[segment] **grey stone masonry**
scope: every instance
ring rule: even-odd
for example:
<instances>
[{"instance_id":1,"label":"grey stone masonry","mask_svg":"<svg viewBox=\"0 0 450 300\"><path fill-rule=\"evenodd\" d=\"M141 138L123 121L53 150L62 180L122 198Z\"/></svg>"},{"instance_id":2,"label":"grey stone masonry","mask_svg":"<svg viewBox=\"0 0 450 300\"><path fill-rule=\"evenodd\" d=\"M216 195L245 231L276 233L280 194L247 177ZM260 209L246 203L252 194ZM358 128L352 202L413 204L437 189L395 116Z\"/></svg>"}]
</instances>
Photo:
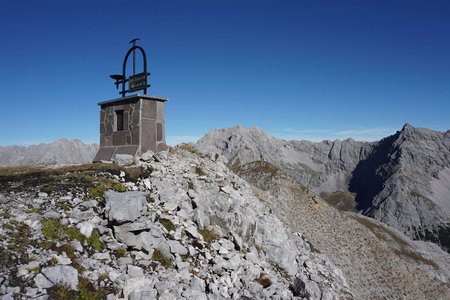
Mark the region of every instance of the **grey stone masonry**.
<instances>
[{"instance_id":1,"label":"grey stone masonry","mask_svg":"<svg viewBox=\"0 0 450 300\"><path fill-rule=\"evenodd\" d=\"M127 154L135 156L140 155L148 150L155 152L166 150L167 146L165 142L165 131L164 104L168 98L139 94L97 103L101 107L100 116L100 147L94 159L94 162L107 161L111 161L116 154Z\"/></svg>"}]
</instances>

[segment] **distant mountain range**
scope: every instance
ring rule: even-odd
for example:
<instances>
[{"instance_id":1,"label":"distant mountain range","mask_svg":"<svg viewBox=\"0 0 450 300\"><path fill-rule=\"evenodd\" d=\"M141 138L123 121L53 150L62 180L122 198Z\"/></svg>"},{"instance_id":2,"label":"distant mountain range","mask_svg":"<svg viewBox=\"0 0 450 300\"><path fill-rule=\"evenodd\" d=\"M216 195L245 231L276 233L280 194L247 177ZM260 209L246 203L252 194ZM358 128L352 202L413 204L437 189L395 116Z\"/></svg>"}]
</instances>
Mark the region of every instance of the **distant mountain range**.
<instances>
[{"instance_id":1,"label":"distant mountain range","mask_svg":"<svg viewBox=\"0 0 450 300\"><path fill-rule=\"evenodd\" d=\"M99 147L98 144L86 144L77 139L75 140L60 139L51 143L43 143L36 145L26 146L6 146L0 147L0 166L38 165L65 165L85 163L91 163Z\"/></svg>"},{"instance_id":2,"label":"distant mountain range","mask_svg":"<svg viewBox=\"0 0 450 300\"><path fill-rule=\"evenodd\" d=\"M449 252L450 245L450 131L440 132L422 128L415 128L406 123L400 131L377 142L358 142L351 139L319 142L299 141L287 141L275 138L255 127L245 128L238 126L233 128L212 130L193 146L199 151L206 153L218 153L227 157L229 167L238 171L243 169L248 164L257 161L264 161L284 171L298 182L319 195L330 203L343 209L356 211L379 220L403 232L412 238L433 241Z\"/></svg>"}]
</instances>

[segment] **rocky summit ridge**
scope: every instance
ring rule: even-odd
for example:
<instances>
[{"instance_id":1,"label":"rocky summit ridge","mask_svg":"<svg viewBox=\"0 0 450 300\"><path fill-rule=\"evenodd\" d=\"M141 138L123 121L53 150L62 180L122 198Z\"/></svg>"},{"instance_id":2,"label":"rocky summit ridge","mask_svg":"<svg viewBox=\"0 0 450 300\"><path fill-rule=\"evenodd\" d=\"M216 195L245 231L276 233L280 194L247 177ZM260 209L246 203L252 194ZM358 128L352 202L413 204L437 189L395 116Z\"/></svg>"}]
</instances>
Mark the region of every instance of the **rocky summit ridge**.
<instances>
[{"instance_id":1,"label":"rocky summit ridge","mask_svg":"<svg viewBox=\"0 0 450 300\"><path fill-rule=\"evenodd\" d=\"M439 132L423 128L415 128L407 123L401 130L390 136L376 142L359 142L351 139L319 142L299 141L287 141L275 138L256 127L246 128L239 126L232 128L212 130L197 142L194 146L198 151L205 153L218 153L225 156L229 161L228 165L235 169L243 165L256 161L265 161L281 169L297 181L329 202L344 209L356 211L381 221L399 230L412 238L431 241L450 252L450 209L450 131Z\"/></svg>"},{"instance_id":2,"label":"rocky summit ridge","mask_svg":"<svg viewBox=\"0 0 450 300\"><path fill-rule=\"evenodd\" d=\"M341 270L331 263L327 256L312 250L310 245L301 232L290 230L254 193L254 187L229 170L221 156L204 157L176 148L173 152L145 153L133 166L119 167L113 164L98 164L56 168L28 167L1 169L0 217L0 292L2 299L273 299L354 299L353 295Z\"/></svg>"},{"instance_id":3,"label":"rocky summit ridge","mask_svg":"<svg viewBox=\"0 0 450 300\"><path fill-rule=\"evenodd\" d=\"M56 168L26 167L0 169L0 293L3 299L330 299L428 298L445 299L450 291L450 255L431 243L414 242L392 228L354 213L339 210L318 197L277 167L266 162L255 162L240 167L233 172L226 166L226 158L218 154L203 156L186 145L167 152L146 153L132 165L120 167L114 164L95 164Z\"/></svg>"}]
</instances>

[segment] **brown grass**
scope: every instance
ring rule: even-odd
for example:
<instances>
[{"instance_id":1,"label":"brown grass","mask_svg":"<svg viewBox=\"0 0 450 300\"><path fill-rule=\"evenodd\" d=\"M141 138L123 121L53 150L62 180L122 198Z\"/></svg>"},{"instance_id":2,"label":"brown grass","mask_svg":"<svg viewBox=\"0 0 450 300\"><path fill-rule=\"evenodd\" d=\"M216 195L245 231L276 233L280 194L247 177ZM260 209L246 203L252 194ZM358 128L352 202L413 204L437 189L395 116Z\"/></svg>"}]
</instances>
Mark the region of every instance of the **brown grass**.
<instances>
[{"instance_id":1,"label":"brown grass","mask_svg":"<svg viewBox=\"0 0 450 300\"><path fill-rule=\"evenodd\" d=\"M152 255L152 260L158 262L167 269L168 267L169 269L172 265L172 261L171 258L165 256L160 250L156 249L155 249Z\"/></svg>"},{"instance_id":2,"label":"brown grass","mask_svg":"<svg viewBox=\"0 0 450 300\"><path fill-rule=\"evenodd\" d=\"M343 191L335 191L337 192L329 193L323 193L319 196L323 199L329 204L336 207L341 210L346 211L353 211L355 207L356 204L354 200L354 196L349 193L347 193Z\"/></svg>"},{"instance_id":3,"label":"brown grass","mask_svg":"<svg viewBox=\"0 0 450 300\"><path fill-rule=\"evenodd\" d=\"M212 230L205 228L198 228L198 230L197 231L202 235L204 240L207 244L211 244L212 242L218 238L218 235Z\"/></svg>"},{"instance_id":4,"label":"brown grass","mask_svg":"<svg viewBox=\"0 0 450 300\"><path fill-rule=\"evenodd\" d=\"M272 281L271 280L267 275L261 274L259 278L256 279L257 282L265 288L270 287L272 285Z\"/></svg>"},{"instance_id":5,"label":"brown grass","mask_svg":"<svg viewBox=\"0 0 450 300\"><path fill-rule=\"evenodd\" d=\"M355 216L355 218L359 223L363 225L369 229L381 240L385 241L390 242L386 237L386 235L390 237L390 239L396 242L400 249L395 249L394 251L397 255L406 257L418 263L429 265L437 269L439 268L435 262L423 257L420 253L413 251L409 248L409 244L398 236L391 232L381 225L377 223L366 218Z\"/></svg>"},{"instance_id":6,"label":"brown grass","mask_svg":"<svg viewBox=\"0 0 450 300\"><path fill-rule=\"evenodd\" d=\"M176 149L183 150L190 152L198 156L203 156L200 152L193 148L193 146L191 144L183 143L176 147Z\"/></svg>"},{"instance_id":7,"label":"brown grass","mask_svg":"<svg viewBox=\"0 0 450 300\"><path fill-rule=\"evenodd\" d=\"M141 173L141 169L132 169L122 168L114 164L82 164L84 165L67 166L63 167L25 166L0 168L0 189L6 192L13 191L15 192L27 190L35 190L49 193L66 192L75 187L81 187L85 189L95 187L102 181L112 181L106 178L104 173L109 173L115 175L119 175L121 171L125 171L126 177L136 179Z\"/></svg>"}]
</instances>

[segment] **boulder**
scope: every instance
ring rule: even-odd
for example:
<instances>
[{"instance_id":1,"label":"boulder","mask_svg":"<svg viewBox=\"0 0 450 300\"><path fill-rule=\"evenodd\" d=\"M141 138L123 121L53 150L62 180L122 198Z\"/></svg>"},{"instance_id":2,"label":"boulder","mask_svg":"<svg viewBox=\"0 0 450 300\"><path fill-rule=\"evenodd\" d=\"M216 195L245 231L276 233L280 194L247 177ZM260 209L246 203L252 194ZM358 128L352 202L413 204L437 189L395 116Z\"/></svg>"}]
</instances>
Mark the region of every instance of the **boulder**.
<instances>
[{"instance_id":1,"label":"boulder","mask_svg":"<svg viewBox=\"0 0 450 300\"><path fill-rule=\"evenodd\" d=\"M7 198L2 194L0 192L0 204L3 204L7 202Z\"/></svg>"},{"instance_id":2,"label":"boulder","mask_svg":"<svg viewBox=\"0 0 450 300\"><path fill-rule=\"evenodd\" d=\"M50 281L43 275L40 272L39 275L38 273L34 279L34 281L37 287L41 289L46 289L52 287L54 284Z\"/></svg>"},{"instance_id":3,"label":"boulder","mask_svg":"<svg viewBox=\"0 0 450 300\"><path fill-rule=\"evenodd\" d=\"M51 283L55 284L62 285L71 290L77 290L78 282L78 271L74 268L70 266L66 265L56 265L58 266L53 266L42 269L42 273ZM40 283L44 285L49 284L42 280Z\"/></svg>"},{"instance_id":4,"label":"boulder","mask_svg":"<svg viewBox=\"0 0 450 300\"><path fill-rule=\"evenodd\" d=\"M136 222L132 223L127 223L120 226L114 226L114 231L116 239L120 242L130 247L137 249L142 249L144 244L149 245L155 244L154 239L158 239L162 237L163 233L162 230L153 223L149 222Z\"/></svg>"},{"instance_id":5,"label":"boulder","mask_svg":"<svg viewBox=\"0 0 450 300\"><path fill-rule=\"evenodd\" d=\"M89 222L85 222L77 224L77 226L80 230L80 232L88 238L90 237L94 228L93 224Z\"/></svg>"},{"instance_id":6,"label":"boulder","mask_svg":"<svg viewBox=\"0 0 450 300\"><path fill-rule=\"evenodd\" d=\"M116 192L109 190L111 191L106 191L104 195L106 200L105 211L109 221L117 223L121 223L132 222L136 220L144 214L147 210L147 204L145 194L136 191L120 193Z\"/></svg>"},{"instance_id":7,"label":"boulder","mask_svg":"<svg viewBox=\"0 0 450 300\"><path fill-rule=\"evenodd\" d=\"M115 163L120 166L125 166L133 164L134 160L134 156L126 154L116 154L113 159L114 163Z\"/></svg>"},{"instance_id":8,"label":"boulder","mask_svg":"<svg viewBox=\"0 0 450 300\"><path fill-rule=\"evenodd\" d=\"M56 212L52 210L50 211L48 211L44 213L43 217L46 219L59 219L61 218L61 214Z\"/></svg>"},{"instance_id":9,"label":"boulder","mask_svg":"<svg viewBox=\"0 0 450 300\"><path fill-rule=\"evenodd\" d=\"M136 278L144 276L144 271L141 267L130 265L128 265L127 268L127 274L132 278Z\"/></svg>"},{"instance_id":10,"label":"boulder","mask_svg":"<svg viewBox=\"0 0 450 300\"><path fill-rule=\"evenodd\" d=\"M186 233L187 233L194 238L199 239L201 239L202 238L200 234L198 233L197 228L197 227L192 225L190 226L185 229Z\"/></svg>"},{"instance_id":11,"label":"boulder","mask_svg":"<svg viewBox=\"0 0 450 300\"><path fill-rule=\"evenodd\" d=\"M189 286L190 284L191 289L195 291L204 292L205 290L205 281L197 277L193 277L190 281Z\"/></svg>"},{"instance_id":12,"label":"boulder","mask_svg":"<svg viewBox=\"0 0 450 300\"><path fill-rule=\"evenodd\" d=\"M170 248L170 252L174 254L183 255L187 255L188 251L187 248L177 241L173 240L168 240L167 242Z\"/></svg>"},{"instance_id":13,"label":"boulder","mask_svg":"<svg viewBox=\"0 0 450 300\"><path fill-rule=\"evenodd\" d=\"M136 278L131 278L127 280L126 279L125 285L123 289L123 294L125 299L128 299L129 295L134 292L143 292L148 291L148 292L153 290L154 282L152 279L143 277L140 277Z\"/></svg>"},{"instance_id":14,"label":"boulder","mask_svg":"<svg viewBox=\"0 0 450 300\"><path fill-rule=\"evenodd\" d=\"M141 160L145 162L149 162L153 160L154 156L154 152L153 152L150 150L149 150L142 154L141 158L140 156L140 160Z\"/></svg>"}]
</instances>

